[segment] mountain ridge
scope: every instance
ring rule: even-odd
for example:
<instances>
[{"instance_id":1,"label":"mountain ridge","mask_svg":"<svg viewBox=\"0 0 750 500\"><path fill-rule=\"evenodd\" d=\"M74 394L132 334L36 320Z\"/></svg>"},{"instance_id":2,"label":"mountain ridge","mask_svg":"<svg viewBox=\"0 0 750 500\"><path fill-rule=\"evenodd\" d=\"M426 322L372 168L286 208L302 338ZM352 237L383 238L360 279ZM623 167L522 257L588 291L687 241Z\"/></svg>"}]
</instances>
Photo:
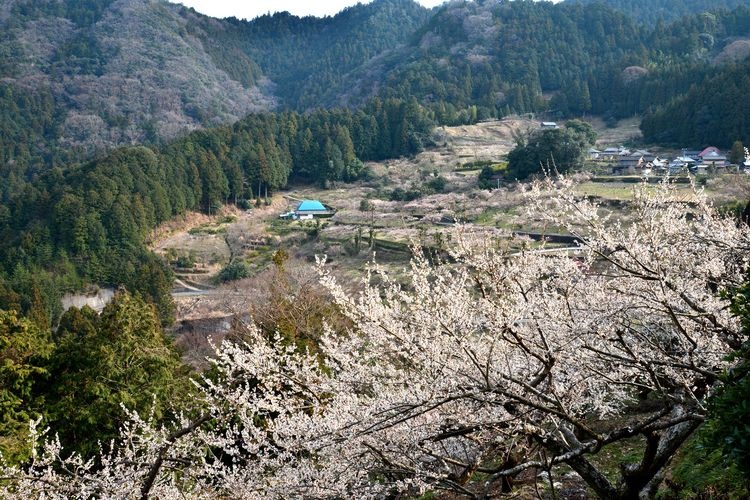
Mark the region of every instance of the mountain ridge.
<instances>
[{"instance_id":1,"label":"mountain ridge","mask_svg":"<svg viewBox=\"0 0 750 500\"><path fill-rule=\"evenodd\" d=\"M20 0L3 7L12 17L5 20L6 36L5 52L17 52L16 57L5 57L3 83L28 89L49 88L57 103L66 108L56 137L50 137L58 148L80 150L87 155L119 145L167 141L197 128L238 120L249 112L273 109L275 101L258 82L251 86L235 80L217 65L198 39L187 32L186 10L164 1L144 0L116 0L98 3L101 9L96 19L80 25L50 4L25 8L29 4ZM70 9L91 3L67 0Z\"/></svg>"},{"instance_id":2,"label":"mountain ridge","mask_svg":"<svg viewBox=\"0 0 750 500\"><path fill-rule=\"evenodd\" d=\"M514 113L542 112L561 117L593 113L613 120L650 111L678 97L722 67L712 69L716 60L730 65L741 62L745 40L750 39L750 11L747 7L689 16L672 23L646 27L620 10L629 0L609 0L605 2L457 1L429 10L410 0L380 0L347 8L335 16L302 18L285 13L261 16L251 21L210 18L184 6L161 0L6 0L0 3L0 123L0 178L29 178L36 172L81 161L121 145L164 143L193 130L233 122L249 113L286 109L306 111L321 107L359 107L373 97L415 98L430 109L438 123L455 124ZM710 5L722 7L735 0L695 1L687 6ZM678 0L660 0L660 5L678 5Z\"/></svg>"}]
</instances>

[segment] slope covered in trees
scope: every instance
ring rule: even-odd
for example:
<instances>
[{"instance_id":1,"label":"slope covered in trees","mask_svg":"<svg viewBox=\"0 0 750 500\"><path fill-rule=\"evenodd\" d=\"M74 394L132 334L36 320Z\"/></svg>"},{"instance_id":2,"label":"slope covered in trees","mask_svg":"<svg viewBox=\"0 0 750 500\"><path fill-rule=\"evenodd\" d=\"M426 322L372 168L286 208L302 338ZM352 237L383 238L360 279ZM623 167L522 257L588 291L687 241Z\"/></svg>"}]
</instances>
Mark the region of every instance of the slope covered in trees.
<instances>
[{"instance_id":1,"label":"slope covered in trees","mask_svg":"<svg viewBox=\"0 0 750 500\"><path fill-rule=\"evenodd\" d=\"M441 123L457 123L510 113L542 111L563 116L577 116L588 113L620 118L643 112L654 106L665 104L708 76L722 71L732 57L743 57L737 40L750 35L750 11L745 7L687 17L671 24L659 23L643 26L627 15L601 3L590 4L513 1L496 2L451 2L435 13L405 47L393 50L349 75L341 87L331 89L325 97L327 101L343 98L354 105L374 92L384 96L413 95L432 108Z\"/></svg>"},{"instance_id":2,"label":"slope covered in trees","mask_svg":"<svg viewBox=\"0 0 750 500\"><path fill-rule=\"evenodd\" d=\"M685 95L693 86L700 85L708 78L732 71L733 65L740 62L750 54L750 50L745 48L746 40L750 34L750 9L746 6L729 11L724 11L684 18L669 25L657 23L645 43L650 49L650 57L639 60L628 60L626 66L608 68L592 80L591 91L594 97L592 109L597 113L619 118L647 112Z\"/></svg>"},{"instance_id":3,"label":"slope covered in trees","mask_svg":"<svg viewBox=\"0 0 750 500\"><path fill-rule=\"evenodd\" d=\"M117 145L152 144L182 136L193 129L235 121L251 111L267 110L279 104L288 109L307 110L325 106L361 106L374 96L407 100L412 97L433 110L439 123L463 123L494 116L540 110L565 117L593 113L616 119L650 110L686 93L691 87L724 70L723 66L747 55L750 18L747 7L688 16L671 23L638 24L632 17L607 4L558 3L525 1L453 2L429 11L412 0L381 0L348 8L335 16L321 19L276 13L250 21L210 19L184 7L158 0L81 0L45 1L17 0L0 8L0 178L13 188L42 170L84 161ZM719 0L711 8L734 5Z\"/></svg>"},{"instance_id":4,"label":"slope covered in trees","mask_svg":"<svg viewBox=\"0 0 750 500\"><path fill-rule=\"evenodd\" d=\"M683 96L665 106L657 108L654 112L644 117L641 127L645 139L651 142L667 144L684 144L691 143L703 145L712 144L722 148L729 149L737 139L745 144L750 143L750 103L747 97L750 93L750 59L716 75L709 77L701 84L693 87Z\"/></svg>"},{"instance_id":5,"label":"slope covered in trees","mask_svg":"<svg viewBox=\"0 0 750 500\"><path fill-rule=\"evenodd\" d=\"M350 87L359 89L362 97L382 85L385 95L414 95L426 102L434 103L440 120L446 122L459 121L467 117L457 112L476 106L471 117L497 116L511 111L522 112L541 110L547 108L541 92L556 91L576 83L584 83L589 72L615 63L628 54L638 54L646 52L634 23L626 17L600 6L589 8L522 1L518 2L453 2L441 9L417 33L408 47L375 61L355 76L361 80L376 78L374 82L359 87L350 83ZM586 90L580 85L581 94Z\"/></svg>"},{"instance_id":6,"label":"slope covered in trees","mask_svg":"<svg viewBox=\"0 0 750 500\"><path fill-rule=\"evenodd\" d=\"M19 0L5 3L0 11L0 75L3 84L0 95L2 151L0 167L10 164L17 173L26 174L91 156L119 145L170 140L197 128L236 120L250 112L269 109L274 101L258 87L260 71L245 54L238 52L227 54L216 50L215 45L202 45L200 38L187 32L187 25L200 15L176 5L156 0L73 0L56 1ZM6 119L17 122L18 133Z\"/></svg>"},{"instance_id":7,"label":"slope covered in trees","mask_svg":"<svg viewBox=\"0 0 750 500\"><path fill-rule=\"evenodd\" d=\"M248 22L230 18L221 26L209 22L206 28L209 38L219 39L224 46L239 47L255 61L275 84L275 93L286 107L302 110L339 102L338 96L325 102L322 98L330 88L336 88L346 92L340 85L347 73L358 68L371 59L404 43L429 19L431 12L412 0L376 0L365 5L359 4L347 8L335 16L322 18L293 16L287 13L265 15Z\"/></svg>"},{"instance_id":8,"label":"slope covered in trees","mask_svg":"<svg viewBox=\"0 0 750 500\"><path fill-rule=\"evenodd\" d=\"M236 124L197 132L154 151L142 146L118 149L106 157L73 168L52 170L7 195L8 201L0 204L0 293L0 309L17 309L26 314L42 313L46 323L59 316L61 291L75 289L85 282L126 286L129 291L138 292L157 306L160 319L166 324L172 319L171 274L164 264L144 247L145 237L156 225L188 210L201 210L211 213L223 204L258 198L286 186L290 177L324 186L340 180L354 180L367 174L361 160L373 160L413 154L422 149L433 122L416 101L374 100L361 110L322 110L309 114L288 113L251 115Z\"/></svg>"},{"instance_id":9,"label":"slope covered in trees","mask_svg":"<svg viewBox=\"0 0 750 500\"><path fill-rule=\"evenodd\" d=\"M648 25L657 21L675 21L683 17L719 9L733 9L737 7L747 5L746 0L564 0L569 3L580 3L584 4L601 3L611 7L635 19L644 25Z\"/></svg>"}]
</instances>

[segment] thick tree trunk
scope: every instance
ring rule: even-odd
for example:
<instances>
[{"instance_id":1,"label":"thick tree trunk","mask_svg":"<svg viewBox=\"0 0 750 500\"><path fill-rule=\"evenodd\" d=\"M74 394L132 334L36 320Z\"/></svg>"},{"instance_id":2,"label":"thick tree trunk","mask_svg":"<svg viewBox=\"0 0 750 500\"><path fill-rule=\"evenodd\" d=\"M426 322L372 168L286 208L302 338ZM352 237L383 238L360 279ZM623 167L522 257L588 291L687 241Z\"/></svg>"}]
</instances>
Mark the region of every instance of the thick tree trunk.
<instances>
[{"instance_id":1,"label":"thick tree trunk","mask_svg":"<svg viewBox=\"0 0 750 500\"><path fill-rule=\"evenodd\" d=\"M700 418L690 418L688 411L681 407L677 407L672 410L669 422L656 422L643 428L639 433L646 437L646 444L640 464L623 464L619 483L615 487L600 470L583 456L578 456L566 461L596 493L600 498L630 500L650 498L659 483L660 474L681 446L701 424Z\"/></svg>"},{"instance_id":2,"label":"thick tree trunk","mask_svg":"<svg viewBox=\"0 0 750 500\"><path fill-rule=\"evenodd\" d=\"M648 436L649 445L642 461L638 466L630 470L623 470L623 481L620 487L620 498L627 499L649 498L649 493L659 484L654 484L654 480L669 462L682 445L702 423L696 420L690 420L666 429L657 439L653 453L649 450L652 437Z\"/></svg>"}]
</instances>

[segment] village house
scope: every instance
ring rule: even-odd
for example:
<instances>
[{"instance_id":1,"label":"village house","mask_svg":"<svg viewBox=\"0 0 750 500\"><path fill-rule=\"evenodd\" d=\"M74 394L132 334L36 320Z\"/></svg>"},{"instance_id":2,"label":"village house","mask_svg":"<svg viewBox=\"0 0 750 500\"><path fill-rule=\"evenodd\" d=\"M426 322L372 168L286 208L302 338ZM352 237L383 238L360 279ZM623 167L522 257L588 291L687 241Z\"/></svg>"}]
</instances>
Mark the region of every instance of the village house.
<instances>
[{"instance_id":1,"label":"village house","mask_svg":"<svg viewBox=\"0 0 750 500\"><path fill-rule=\"evenodd\" d=\"M694 159L688 156L679 156L669 163L668 169L670 174L676 174L684 172L690 169L694 169L698 162Z\"/></svg>"},{"instance_id":2,"label":"village house","mask_svg":"<svg viewBox=\"0 0 750 500\"><path fill-rule=\"evenodd\" d=\"M618 159L618 163L615 170L621 173L633 174L640 173L639 169L645 168L649 164L655 160L656 156L651 152L644 150L637 150L627 155L621 155Z\"/></svg>"},{"instance_id":3,"label":"village house","mask_svg":"<svg viewBox=\"0 0 750 500\"><path fill-rule=\"evenodd\" d=\"M598 152L598 155L595 159L602 162L615 162L619 160L619 158L625 155L629 155L630 151L622 147L610 147Z\"/></svg>"},{"instance_id":4,"label":"village house","mask_svg":"<svg viewBox=\"0 0 750 500\"><path fill-rule=\"evenodd\" d=\"M725 167L728 163L727 157L718 150L719 149L714 147L710 147L703 150L699 155L702 164L708 167L720 168Z\"/></svg>"},{"instance_id":5,"label":"village house","mask_svg":"<svg viewBox=\"0 0 750 500\"><path fill-rule=\"evenodd\" d=\"M335 210L332 208L325 205L318 200L302 200L294 210L280 215L280 218L299 220L307 220L319 217L329 217L335 214Z\"/></svg>"},{"instance_id":6,"label":"village house","mask_svg":"<svg viewBox=\"0 0 750 500\"><path fill-rule=\"evenodd\" d=\"M601 157L602 152L594 148L590 148L587 153L590 160L597 160Z\"/></svg>"},{"instance_id":7,"label":"village house","mask_svg":"<svg viewBox=\"0 0 750 500\"><path fill-rule=\"evenodd\" d=\"M652 170L656 173L664 173L668 169L669 161L665 159L661 159L657 157L651 162L652 166Z\"/></svg>"}]
</instances>

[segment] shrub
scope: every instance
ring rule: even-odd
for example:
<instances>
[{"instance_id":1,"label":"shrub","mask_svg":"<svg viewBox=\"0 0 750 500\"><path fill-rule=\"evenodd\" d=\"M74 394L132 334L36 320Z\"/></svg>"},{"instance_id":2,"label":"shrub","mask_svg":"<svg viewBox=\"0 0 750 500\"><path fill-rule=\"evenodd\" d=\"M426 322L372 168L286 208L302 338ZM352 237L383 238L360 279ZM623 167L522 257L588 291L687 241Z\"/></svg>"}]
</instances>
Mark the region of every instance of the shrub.
<instances>
[{"instance_id":1,"label":"shrub","mask_svg":"<svg viewBox=\"0 0 750 500\"><path fill-rule=\"evenodd\" d=\"M439 176L432 179L426 183L426 187L431 191L437 193L443 193L445 190L447 182L445 178L441 176Z\"/></svg>"},{"instance_id":2,"label":"shrub","mask_svg":"<svg viewBox=\"0 0 750 500\"><path fill-rule=\"evenodd\" d=\"M405 190L402 188L395 188L390 195L390 201L412 201L420 198L423 193L419 190L415 189Z\"/></svg>"},{"instance_id":3,"label":"shrub","mask_svg":"<svg viewBox=\"0 0 750 500\"><path fill-rule=\"evenodd\" d=\"M218 279L221 283L238 280L246 278L250 276L250 269L248 264L243 261L233 261L221 270L218 276Z\"/></svg>"}]
</instances>

